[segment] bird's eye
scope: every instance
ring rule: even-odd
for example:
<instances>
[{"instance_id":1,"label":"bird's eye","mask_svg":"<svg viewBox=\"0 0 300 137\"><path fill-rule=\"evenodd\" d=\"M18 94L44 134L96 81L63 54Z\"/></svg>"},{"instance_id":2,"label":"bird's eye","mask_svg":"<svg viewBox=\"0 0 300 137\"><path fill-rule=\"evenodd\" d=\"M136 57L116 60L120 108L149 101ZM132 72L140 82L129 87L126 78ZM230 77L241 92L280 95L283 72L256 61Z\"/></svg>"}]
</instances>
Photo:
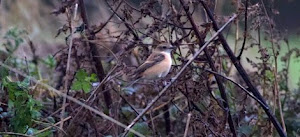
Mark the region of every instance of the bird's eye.
<instances>
[{"instance_id":1,"label":"bird's eye","mask_svg":"<svg viewBox=\"0 0 300 137\"><path fill-rule=\"evenodd\" d=\"M161 48L165 49L168 47L164 46Z\"/></svg>"}]
</instances>

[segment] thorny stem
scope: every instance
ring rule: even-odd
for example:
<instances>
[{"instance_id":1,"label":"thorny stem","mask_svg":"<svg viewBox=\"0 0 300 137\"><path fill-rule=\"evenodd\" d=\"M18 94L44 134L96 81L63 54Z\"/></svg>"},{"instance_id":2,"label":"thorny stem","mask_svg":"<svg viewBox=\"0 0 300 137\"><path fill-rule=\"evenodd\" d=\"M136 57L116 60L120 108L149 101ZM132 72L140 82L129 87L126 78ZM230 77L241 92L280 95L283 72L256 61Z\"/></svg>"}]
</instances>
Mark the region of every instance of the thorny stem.
<instances>
[{"instance_id":1,"label":"thorny stem","mask_svg":"<svg viewBox=\"0 0 300 137\"><path fill-rule=\"evenodd\" d=\"M244 69L233 53L221 32L219 35L220 42L222 43L224 49L240 74L243 79L249 88L249 89L253 94L256 97L261 101L268 107L266 108L264 108L264 110L272 122L280 136L281 136L285 137L286 135L283 130L275 116L271 113L269 108L265 101L257 89L252 83L249 77ZM212 13L209 9L208 7L203 0L200 0L200 2L207 12L207 13L209 17L212 21L214 30L218 32L219 28L216 21L215 20Z\"/></svg>"},{"instance_id":2,"label":"thorny stem","mask_svg":"<svg viewBox=\"0 0 300 137\"><path fill-rule=\"evenodd\" d=\"M224 24L209 40L194 54L192 58L189 59L189 60L180 70L171 80L159 93L147 106L131 123L126 127L125 132L123 135L123 137L125 137L127 134L129 129L131 129L145 114L157 101L169 88L179 77L185 70L193 61L210 43L211 42L215 39L220 32L224 30L226 26L234 20L237 16L238 15L235 15L229 19L229 21Z\"/></svg>"},{"instance_id":3,"label":"thorny stem","mask_svg":"<svg viewBox=\"0 0 300 137\"><path fill-rule=\"evenodd\" d=\"M274 83L275 97L274 95L275 102L274 100L275 105L277 101L278 105L279 111L280 114L281 122L283 128L283 132L286 133L286 128L284 120L284 116L283 116L281 103L279 91L278 87L279 85L278 86L277 71L278 67L277 60L278 62L277 57L278 57L277 53L277 49L276 51L275 46L273 40L273 27L271 23L269 21L268 23L271 30L270 35L271 39L270 41L272 46L272 50L274 58L275 66L274 71L273 75L274 73L274 79L275 77ZM264 3L263 0L261 0L262 5L265 13L268 19L270 19L269 15L268 14ZM274 108L275 110L275 107Z\"/></svg>"},{"instance_id":4,"label":"thorny stem","mask_svg":"<svg viewBox=\"0 0 300 137\"><path fill-rule=\"evenodd\" d=\"M226 118L227 116L229 126L232 133L234 137L238 136L236 134L236 133L232 117L231 116L230 110L227 97L225 90L225 88L220 78L215 76L217 82L221 95L222 99L224 100L223 103L225 110ZM188 7L184 4L183 0L180 0L181 4L183 7L191 24L194 29L194 31L199 41L199 44L200 46L204 44L203 37L202 39L201 34L194 20L189 12ZM209 54L207 49L205 47L204 52L206 57L212 70L214 71L218 71L217 70L214 65L213 59L212 58Z\"/></svg>"}]
</instances>

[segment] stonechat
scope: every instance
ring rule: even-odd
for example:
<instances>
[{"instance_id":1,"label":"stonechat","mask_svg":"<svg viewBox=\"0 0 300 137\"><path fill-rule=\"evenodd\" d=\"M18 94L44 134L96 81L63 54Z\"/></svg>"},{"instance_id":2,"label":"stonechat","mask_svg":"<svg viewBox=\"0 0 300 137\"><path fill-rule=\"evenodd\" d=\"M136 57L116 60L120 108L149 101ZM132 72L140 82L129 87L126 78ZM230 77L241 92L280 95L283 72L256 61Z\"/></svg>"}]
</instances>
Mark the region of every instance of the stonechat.
<instances>
[{"instance_id":1,"label":"stonechat","mask_svg":"<svg viewBox=\"0 0 300 137\"><path fill-rule=\"evenodd\" d=\"M132 75L134 79L138 80L141 79L152 80L161 78L166 76L169 72L171 68L172 63L171 52L175 47L168 43L164 43L160 44L154 49L152 53L146 60L146 61L135 70Z\"/></svg>"}]
</instances>

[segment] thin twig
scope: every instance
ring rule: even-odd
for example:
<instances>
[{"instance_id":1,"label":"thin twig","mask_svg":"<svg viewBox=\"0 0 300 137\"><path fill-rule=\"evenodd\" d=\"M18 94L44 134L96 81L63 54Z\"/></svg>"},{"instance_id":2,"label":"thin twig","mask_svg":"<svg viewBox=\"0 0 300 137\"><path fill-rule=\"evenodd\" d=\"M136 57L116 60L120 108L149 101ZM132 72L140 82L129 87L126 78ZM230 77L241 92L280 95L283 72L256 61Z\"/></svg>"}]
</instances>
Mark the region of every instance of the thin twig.
<instances>
[{"instance_id":1,"label":"thin twig","mask_svg":"<svg viewBox=\"0 0 300 137\"><path fill-rule=\"evenodd\" d=\"M17 70L12 67L9 66L0 61L0 66L4 66L3 67L8 69L24 77L28 78L28 79L33 81L33 82L42 86L50 91L55 93L60 96L65 97L69 100L85 108L106 119L120 126L120 127L127 128L124 124L110 117L102 112L97 110L94 108L83 103L75 98L72 97L54 88L47 84L43 83L39 81L34 78L27 75L23 72ZM129 129L130 131L131 132L138 136L143 137L145 136L142 134L132 129Z\"/></svg>"},{"instance_id":2,"label":"thin twig","mask_svg":"<svg viewBox=\"0 0 300 137\"><path fill-rule=\"evenodd\" d=\"M119 15L111 6L108 2L109 1L105 1L107 4L109 8L114 14L112 15L116 15L124 24L133 35L135 40L139 40L138 34L136 33L132 27L132 25L131 25L127 22L126 21L126 20ZM119 3L121 3L125 0L123 0Z\"/></svg>"},{"instance_id":3,"label":"thin twig","mask_svg":"<svg viewBox=\"0 0 300 137\"><path fill-rule=\"evenodd\" d=\"M69 26L70 36L70 42L68 52L67 64L66 71L66 76L69 76L70 75L69 71L70 69L70 65L71 55L73 43L73 36L72 19L71 15L68 11L66 14L67 14L69 24L70 28ZM61 120L60 125L60 129L63 129L64 121L63 121L64 119L66 103L66 99L64 96L62 104L62 109L60 117ZM64 87L65 91L66 89L65 93L68 94L69 90L69 80L65 80ZM63 136L62 132L59 132L59 136ZM74 13L76 12L75 10Z\"/></svg>"},{"instance_id":4,"label":"thin twig","mask_svg":"<svg viewBox=\"0 0 300 137\"><path fill-rule=\"evenodd\" d=\"M152 110L149 115L150 115L150 118L152 129L155 135L158 135L156 129L155 130L154 120L152 116Z\"/></svg>"},{"instance_id":5,"label":"thin twig","mask_svg":"<svg viewBox=\"0 0 300 137\"><path fill-rule=\"evenodd\" d=\"M138 116L126 127L125 132L123 136L126 136L128 132L128 130L132 128L138 121L138 120L142 118L143 116L157 101L169 88L179 77L184 71L193 61L212 41L216 38L221 31L223 31L226 26L234 20L237 16L236 13L234 16L229 19L229 21L224 24L221 29L218 30L203 46L195 53L193 57L189 59L189 60L181 69L171 80L171 82L166 85L159 93L148 105L140 114L139 116Z\"/></svg>"},{"instance_id":6,"label":"thin twig","mask_svg":"<svg viewBox=\"0 0 300 137\"><path fill-rule=\"evenodd\" d=\"M190 113L192 112L188 113L187 117L188 115L185 129L184 136L182 137L187 137L188 133L189 126L192 113Z\"/></svg>"},{"instance_id":7,"label":"thin twig","mask_svg":"<svg viewBox=\"0 0 300 137\"><path fill-rule=\"evenodd\" d=\"M113 13L108 19L105 23L100 25L100 26L101 27L96 30L90 33L94 35L95 34L100 32L108 23L114 16L116 12L117 12L120 7L122 3L121 1L118 5L113 11L117 11L115 12L113 12Z\"/></svg>"},{"instance_id":8,"label":"thin twig","mask_svg":"<svg viewBox=\"0 0 300 137\"><path fill-rule=\"evenodd\" d=\"M283 130L283 131L286 135L286 128L283 114L282 109L280 97L278 86L279 86L277 77L278 63L277 64L278 60L277 61L278 56L275 48L273 37L273 27L269 20L268 23L268 24L271 30L270 34L271 40L270 40L272 47L272 51L274 58L275 65L274 74L274 79L275 77L274 82L275 97L275 102L273 103L278 104L278 107L280 115L281 123ZM263 0L261 0L262 5L265 13L268 19L270 19L269 14L268 14L264 3ZM275 107L274 108L275 110Z\"/></svg>"},{"instance_id":9,"label":"thin twig","mask_svg":"<svg viewBox=\"0 0 300 137\"><path fill-rule=\"evenodd\" d=\"M124 102L125 100L125 103L129 105L129 107L137 114L135 115L139 115L138 111L135 109L133 105L131 105L129 101L126 101L128 100L115 89L113 87L112 90L116 92L120 97ZM147 120L143 118L144 122L145 121Z\"/></svg>"},{"instance_id":10,"label":"thin twig","mask_svg":"<svg viewBox=\"0 0 300 137\"><path fill-rule=\"evenodd\" d=\"M211 73L212 73L224 78L225 79L231 82L240 88L244 91L245 91L247 95L248 95L259 103L262 107L266 108L268 106L265 106L265 104L259 100L259 99L252 95L250 91L249 91L244 87L231 79L225 76L214 71L213 71L206 69L204 70Z\"/></svg>"},{"instance_id":11,"label":"thin twig","mask_svg":"<svg viewBox=\"0 0 300 137\"><path fill-rule=\"evenodd\" d=\"M62 131L65 135L66 135L68 134L64 131L63 131L64 130L56 126L58 125L62 122L63 122L68 120L72 117L70 116L66 118L61 121L58 122L52 125L52 124L49 126L41 130L37 131L34 135L35 136L50 129L53 127L55 127Z\"/></svg>"}]
</instances>

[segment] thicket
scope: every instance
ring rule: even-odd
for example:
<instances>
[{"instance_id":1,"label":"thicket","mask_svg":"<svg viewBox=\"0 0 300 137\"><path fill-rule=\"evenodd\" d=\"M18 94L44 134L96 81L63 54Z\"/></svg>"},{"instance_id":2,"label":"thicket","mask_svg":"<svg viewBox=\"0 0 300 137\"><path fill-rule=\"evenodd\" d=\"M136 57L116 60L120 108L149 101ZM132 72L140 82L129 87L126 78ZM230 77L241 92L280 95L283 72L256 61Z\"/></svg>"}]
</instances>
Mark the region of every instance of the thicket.
<instances>
[{"instance_id":1,"label":"thicket","mask_svg":"<svg viewBox=\"0 0 300 137\"><path fill-rule=\"evenodd\" d=\"M242 0L232 0L229 6L235 9L227 11L225 16L216 14L217 3L212 1L196 0L161 0L132 1L124 0L102 1L107 9L111 11L109 18L97 24L91 24L86 6L87 1L81 0L64 0L59 7L52 12L53 16L63 16L65 20L64 25L59 28L56 37L65 37L65 45L54 54L42 59L36 53L37 44L28 37L28 31L17 28L11 28L0 40L1 46L0 53L0 136L176 136L299 136L300 125L299 116L300 110L299 93L300 83L298 89L294 90L289 89L289 80L291 60L299 58L300 54L299 48L291 48L287 37L277 30L273 17L278 12L272 6L272 2ZM162 42L168 42L177 48L172 56L173 64L171 71L166 78L153 81L144 81L131 85L126 76L145 60L151 52L151 48ZM15 54L18 48L24 44L29 46L33 55L31 59L23 58ZM254 50L258 50L258 58L248 58L252 55L244 52ZM278 61L284 62L283 69L278 69ZM228 37L234 38L234 42L228 43ZM279 52L283 49L288 49L287 53ZM250 64L248 68L244 68L243 64Z\"/></svg>"}]
</instances>

